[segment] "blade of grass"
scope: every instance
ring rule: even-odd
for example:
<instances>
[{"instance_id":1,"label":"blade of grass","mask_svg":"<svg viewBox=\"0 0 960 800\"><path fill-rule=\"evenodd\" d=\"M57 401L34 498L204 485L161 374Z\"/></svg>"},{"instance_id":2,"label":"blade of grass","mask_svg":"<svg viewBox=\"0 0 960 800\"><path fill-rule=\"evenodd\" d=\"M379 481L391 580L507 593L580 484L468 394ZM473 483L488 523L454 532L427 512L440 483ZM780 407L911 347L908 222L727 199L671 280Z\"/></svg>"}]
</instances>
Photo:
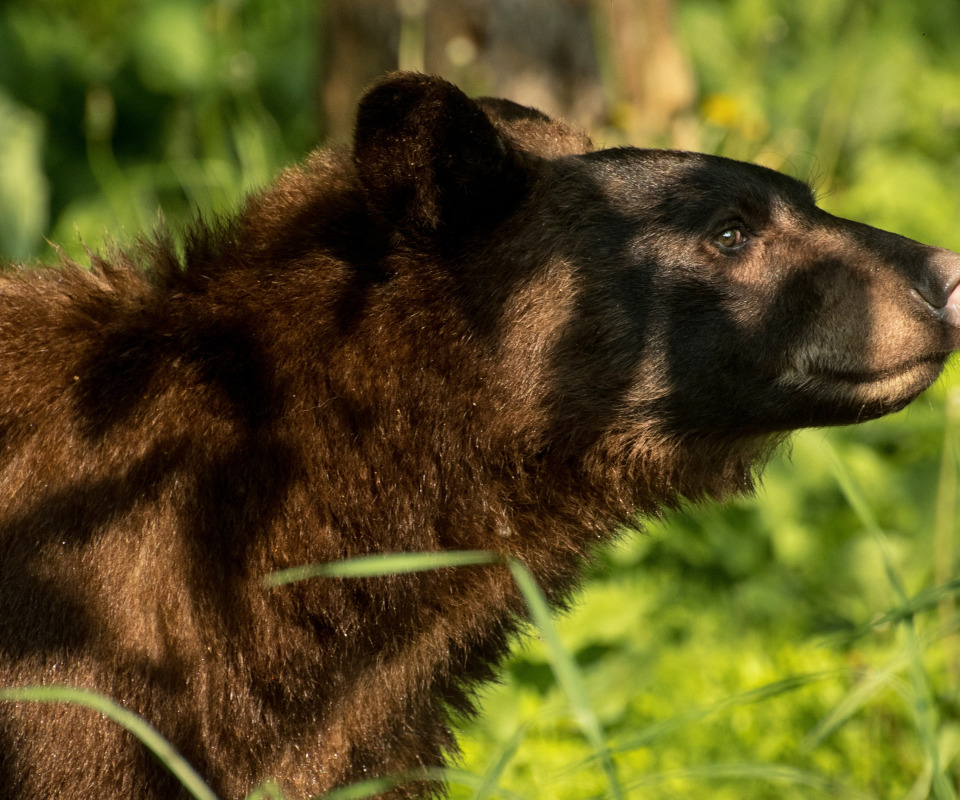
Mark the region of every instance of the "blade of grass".
<instances>
[{"instance_id":1,"label":"blade of grass","mask_svg":"<svg viewBox=\"0 0 960 800\"><path fill-rule=\"evenodd\" d=\"M443 771L443 779L450 784L463 786L473 789L475 793L474 797L479 798L487 785L487 776L478 776L457 768L447 768ZM523 796L495 785L491 788L496 791L496 795L503 800L526 800Z\"/></svg>"},{"instance_id":2,"label":"blade of grass","mask_svg":"<svg viewBox=\"0 0 960 800\"><path fill-rule=\"evenodd\" d=\"M0 689L0 701L16 702L65 703L86 707L96 711L131 732L158 758L196 800L217 800L217 796L176 749L147 722L102 694L90 690L58 685L30 686Z\"/></svg>"},{"instance_id":3,"label":"blade of grass","mask_svg":"<svg viewBox=\"0 0 960 800\"><path fill-rule=\"evenodd\" d=\"M945 418L940 468L939 472L933 542L934 560L934 583L942 585L947 584L954 573L956 562L956 514L958 495L957 423L960 419L960 391L955 386L947 394L945 406ZM951 688L955 691L960 685L960 654L957 637L945 637L941 644ZM944 595L939 602L939 614L942 622L951 618L956 612L956 601L951 595Z\"/></svg>"},{"instance_id":4,"label":"blade of grass","mask_svg":"<svg viewBox=\"0 0 960 800\"><path fill-rule=\"evenodd\" d=\"M513 758L526 735L528 729L528 725L521 725L514 733L506 744L500 748L500 752L496 760L488 766L482 778L482 782L475 792L473 800L488 800L496 791L505 768Z\"/></svg>"},{"instance_id":5,"label":"blade of grass","mask_svg":"<svg viewBox=\"0 0 960 800\"><path fill-rule=\"evenodd\" d=\"M905 633L910 677L914 698L914 710L919 738L931 770L933 791L936 800L956 800L957 795L941 766L937 738L939 720L924 666L913 615L904 618L900 623ZM908 602L907 594L890 556L885 534L879 525L859 487L830 444L824 440L823 449L833 473L843 493L866 530L872 533L882 554L886 575L900 606L906 606Z\"/></svg>"},{"instance_id":6,"label":"blade of grass","mask_svg":"<svg viewBox=\"0 0 960 800\"><path fill-rule=\"evenodd\" d=\"M256 787L251 793L246 796L245 800L282 800L286 800L285 794L275 780L266 780Z\"/></svg>"},{"instance_id":7,"label":"blade of grass","mask_svg":"<svg viewBox=\"0 0 960 800\"><path fill-rule=\"evenodd\" d=\"M910 655L902 653L879 670L872 672L855 686L804 738L800 744L800 750L809 752L814 749L862 708L880 691L890 685L901 671L909 665Z\"/></svg>"},{"instance_id":8,"label":"blade of grass","mask_svg":"<svg viewBox=\"0 0 960 800\"><path fill-rule=\"evenodd\" d=\"M320 796L320 800L360 800L373 797L388 791L405 782L405 776L393 776L366 780L336 789Z\"/></svg>"},{"instance_id":9,"label":"blade of grass","mask_svg":"<svg viewBox=\"0 0 960 800\"><path fill-rule=\"evenodd\" d=\"M629 783L626 787L629 791L675 780L717 781L722 780L742 780L761 781L772 783L787 783L815 788L822 793L854 800L877 800L874 796L853 790L819 774L785 765L771 764L729 763L731 764L712 764L662 772L649 775Z\"/></svg>"},{"instance_id":10,"label":"blade of grass","mask_svg":"<svg viewBox=\"0 0 960 800\"><path fill-rule=\"evenodd\" d=\"M451 551L427 553L400 553L364 556L343 561L297 567L271 573L264 578L264 585L272 587L316 577L332 577L351 578L415 572L449 567L506 562L528 608L531 617L547 647L553 670L570 703L575 718L585 737L598 755L610 787L611 797L620 800L623 796L612 756L606 744L602 726L590 707L580 674L573 659L561 643L553 623L549 605L532 575L520 561L489 551ZM341 795L331 795L339 800Z\"/></svg>"},{"instance_id":11,"label":"blade of grass","mask_svg":"<svg viewBox=\"0 0 960 800\"><path fill-rule=\"evenodd\" d=\"M611 797L619 800L623 795L614 760L606 743L603 730L589 703L579 670L570 654L562 644L556 631L548 604L532 575L522 563L515 559L510 559L508 563L516 583L523 595L534 623L537 627L546 646L554 672L570 703L575 717L585 737L599 757L608 782Z\"/></svg>"},{"instance_id":12,"label":"blade of grass","mask_svg":"<svg viewBox=\"0 0 960 800\"><path fill-rule=\"evenodd\" d=\"M375 797L396 787L420 781L458 785L477 790L481 788L484 782L483 778L467 771L454 768L425 768L404 773L366 780L336 789L320 796L317 800L363 800L367 798ZM499 793L503 800L525 800L522 796L500 789Z\"/></svg>"},{"instance_id":13,"label":"blade of grass","mask_svg":"<svg viewBox=\"0 0 960 800\"><path fill-rule=\"evenodd\" d=\"M802 750L811 751L865 705L877 692L886 687L891 687L903 694L895 683L897 674L910 666L910 653L902 651L881 668L862 681L822 720L806 735L800 745ZM960 626L960 614L932 630L925 632L920 644L924 648L946 636L955 634Z\"/></svg>"},{"instance_id":14,"label":"blade of grass","mask_svg":"<svg viewBox=\"0 0 960 800\"><path fill-rule=\"evenodd\" d=\"M357 578L410 573L445 568L502 562L502 556L489 551L443 551L433 552L374 554L334 562L313 564L281 570L269 574L262 580L265 586L274 587L318 577Z\"/></svg>"},{"instance_id":15,"label":"blade of grass","mask_svg":"<svg viewBox=\"0 0 960 800\"><path fill-rule=\"evenodd\" d=\"M645 727L625 741L611 748L612 753L624 753L647 746L653 742L683 727L700 721L709 716L731 708L735 708L766 700L801 689L815 682L839 676L843 672L838 669L792 677L725 698L711 705L690 709L668 719L662 720Z\"/></svg>"},{"instance_id":16,"label":"blade of grass","mask_svg":"<svg viewBox=\"0 0 960 800\"><path fill-rule=\"evenodd\" d=\"M960 593L960 577L938 586L926 588L873 619L851 630L837 635L841 640L850 642L867 635L884 626L897 624L912 618L919 613L931 610L940 606L943 599Z\"/></svg>"}]
</instances>

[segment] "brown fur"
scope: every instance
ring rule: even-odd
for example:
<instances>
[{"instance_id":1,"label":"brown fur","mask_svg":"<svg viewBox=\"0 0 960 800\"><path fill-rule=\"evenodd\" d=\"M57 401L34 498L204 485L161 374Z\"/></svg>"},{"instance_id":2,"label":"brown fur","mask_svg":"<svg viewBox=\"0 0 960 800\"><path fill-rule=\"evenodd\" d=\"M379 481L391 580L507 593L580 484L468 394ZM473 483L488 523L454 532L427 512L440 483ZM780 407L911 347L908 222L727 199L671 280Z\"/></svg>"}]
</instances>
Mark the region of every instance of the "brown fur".
<instances>
[{"instance_id":1,"label":"brown fur","mask_svg":"<svg viewBox=\"0 0 960 800\"><path fill-rule=\"evenodd\" d=\"M770 448L797 427L854 422L901 408L933 381L960 338L953 320L960 257L820 212L805 185L763 168L695 154L630 149L590 152L587 138L535 112L500 100L472 101L441 80L399 73L374 86L361 103L353 154L319 152L247 202L234 219L192 231L182 265L164 240L95 260L91 268L11 269L0 282L0 686L59 683L97 689L146 718L186 756L224 798L239 798L271 776L296 798L364 778L442 763L454 744L448 725L449 709L470 710L470 688L490 676L524 607L505 567L483 566L365 579L318 579L266 590L261 579L276 569L373 553L486 549L522 558L555 603L570 591L591 549L619 524L679 501L746 491ZM128 733L92 712L69 705L0 704L0 795L11 797L177 797L178 787ZM735 249L717 243L734 228L747 238ZM394 790L394 798L437 790L423 785Z\"/></svg>"}]
</instances>

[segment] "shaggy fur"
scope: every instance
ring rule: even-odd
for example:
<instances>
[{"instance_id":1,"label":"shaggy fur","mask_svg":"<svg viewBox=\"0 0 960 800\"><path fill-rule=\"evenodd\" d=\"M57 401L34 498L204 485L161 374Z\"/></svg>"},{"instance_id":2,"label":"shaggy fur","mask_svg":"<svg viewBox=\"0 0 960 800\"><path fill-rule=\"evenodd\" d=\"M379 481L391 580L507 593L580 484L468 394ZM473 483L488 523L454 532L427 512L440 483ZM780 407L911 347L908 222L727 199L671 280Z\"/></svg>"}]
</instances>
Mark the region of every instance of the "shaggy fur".
<instances>
[{"instance_id":1,"label":"shaggy fur","mask_svg":"<svg viewBox=\"0 0 960 800\"><path fill-rule=\"evenodd\" d=\"M319 152L247 202L234 218L191 231L182 260L165 240L94 260L91 268L9 269L0 280L0 686L62 683L97 689L146 718L188 758L223 798L239 798L271 776L294 798L421 765L440 765L455 745L447 723L451 709L469 711L471 687L490 676L524 607L504 566L488 565L367 579L318 579L266 590L263 576L282 568L376 553L485 549L521 558L557 604L572 589L590 550L620 524L690 499L745 492L770 449L794 428L857 422L902 408L931 383L960 339L956 326L960 257L819 211L807 186L760 167L697 154L629 149L592 152L584 135L502 99L473 101L440 79L397 73L372 88L360 105L353 153ZM0 703L0 794L9 798L179 797L179 788L128 733L89 710L65 705ZM396 799L440 790L424 784L393 790Z\"/></svg>"}]
</instances>

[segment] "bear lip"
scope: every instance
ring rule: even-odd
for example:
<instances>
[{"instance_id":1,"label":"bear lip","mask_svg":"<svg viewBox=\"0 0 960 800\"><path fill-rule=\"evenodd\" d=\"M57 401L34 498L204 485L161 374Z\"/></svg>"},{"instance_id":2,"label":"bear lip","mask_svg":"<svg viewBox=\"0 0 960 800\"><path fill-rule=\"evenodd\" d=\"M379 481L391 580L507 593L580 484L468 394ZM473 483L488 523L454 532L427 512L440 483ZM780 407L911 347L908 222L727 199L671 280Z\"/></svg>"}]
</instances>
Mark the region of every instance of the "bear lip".
<instances>
[{"instance_id":1,"label":"bear lip","mask_svg":"<svg viewBox=\"0 0 960 800\"><path fill-rule=\"evenodd\" d=\"M813 378L857 385L873 384L893 380L900 380L912 372L932 367L939 371L947 357L948 353L936 353L906 361L892 367L879 370L831 369L821 369L811 370L809 374Z\"/></svg>"},{"instance_id":2,"label":"bear lip","mask_svg":"<svg viewBox=\"0 0 960 800\"><path fill-rule=\"evenodd\" d=\"M852 365L839 364L833 367L825 365L808 365L782 377L784 387L820 398L833 398L832 402L836 402L838 398L843 398L844 402L857 404L859 411L858 420L867 418L868 409L883 410L878 413L889 413L908 404L936 380L949 353L939 352L915 358L884 369L874 370L857 369Z\"/></svg>"},{"instance_id":3,"label":"bear lip","mask_svg":"<svg viewBox=\"0 0 960 800\"><path fill-rule=\"evenodd\" d=\"M892 412L907 405L936 380L949 353L937 352L918 357L884 369L876 370L864 370L842 364L832 367L825 365L808 365L782 377L783 386L790 391L798 391L806 395L836 403L838 399L856 405L858 409L857 421Z\"/></svg>"},{"instance_id":4,"label":"bear lip","mask_svg":"<svg viewBox=\"0 0 960 800\"><path fill-rule=\"evenodd\" d=\"M936 380L947 357L945 352L916 358L882 370L858 370L852 365L838 364L834 367L807 364L781 376L780 389L805 398L817 408L828 410L832 420L828 424L845 424L860 422L900 410L915 399Z\"/></svg>"}]
</instances>

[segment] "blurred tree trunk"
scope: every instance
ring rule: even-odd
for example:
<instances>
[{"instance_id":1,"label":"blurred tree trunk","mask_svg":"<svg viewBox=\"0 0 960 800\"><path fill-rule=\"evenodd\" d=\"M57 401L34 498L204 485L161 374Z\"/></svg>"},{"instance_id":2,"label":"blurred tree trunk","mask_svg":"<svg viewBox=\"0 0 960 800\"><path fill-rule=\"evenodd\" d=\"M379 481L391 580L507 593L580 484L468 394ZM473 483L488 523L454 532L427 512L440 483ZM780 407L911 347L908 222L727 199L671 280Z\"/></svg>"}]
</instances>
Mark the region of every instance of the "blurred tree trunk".
<instances>
[{"instance_id":1,"label":"blurred tree trunk","mask_svg":"<svg viewBox=\"0 0 960 800\"><path fill-rule=\"evenodd\" d=\"M687 120L696 95L693 71L676 37L673 0L612 0L612 2L597 2L597 10L604 18L610 48L613 94L618 102L613 106L614 123L630 137L645 140L650 138L661 139L673 145L692 146L683 124Z\"/></svg>"},{"instance_id":2,"label":"blurred tree trunk","mask_svg":"<svg viewBox=\"0 0 960 800\"><path fill-rule=\"evenodd\" d=\"M412 68L443 76L475 95L503 96L568 120L595 133L611 124L630 136L670 138L674 120L690 107L694 93L691 73L674 36L672 0L325 0L324 11L320 100L326 133L332 141L343 142L350 138L355 103L366 85L393 68Z\"/></svg>"}]
</instances>

